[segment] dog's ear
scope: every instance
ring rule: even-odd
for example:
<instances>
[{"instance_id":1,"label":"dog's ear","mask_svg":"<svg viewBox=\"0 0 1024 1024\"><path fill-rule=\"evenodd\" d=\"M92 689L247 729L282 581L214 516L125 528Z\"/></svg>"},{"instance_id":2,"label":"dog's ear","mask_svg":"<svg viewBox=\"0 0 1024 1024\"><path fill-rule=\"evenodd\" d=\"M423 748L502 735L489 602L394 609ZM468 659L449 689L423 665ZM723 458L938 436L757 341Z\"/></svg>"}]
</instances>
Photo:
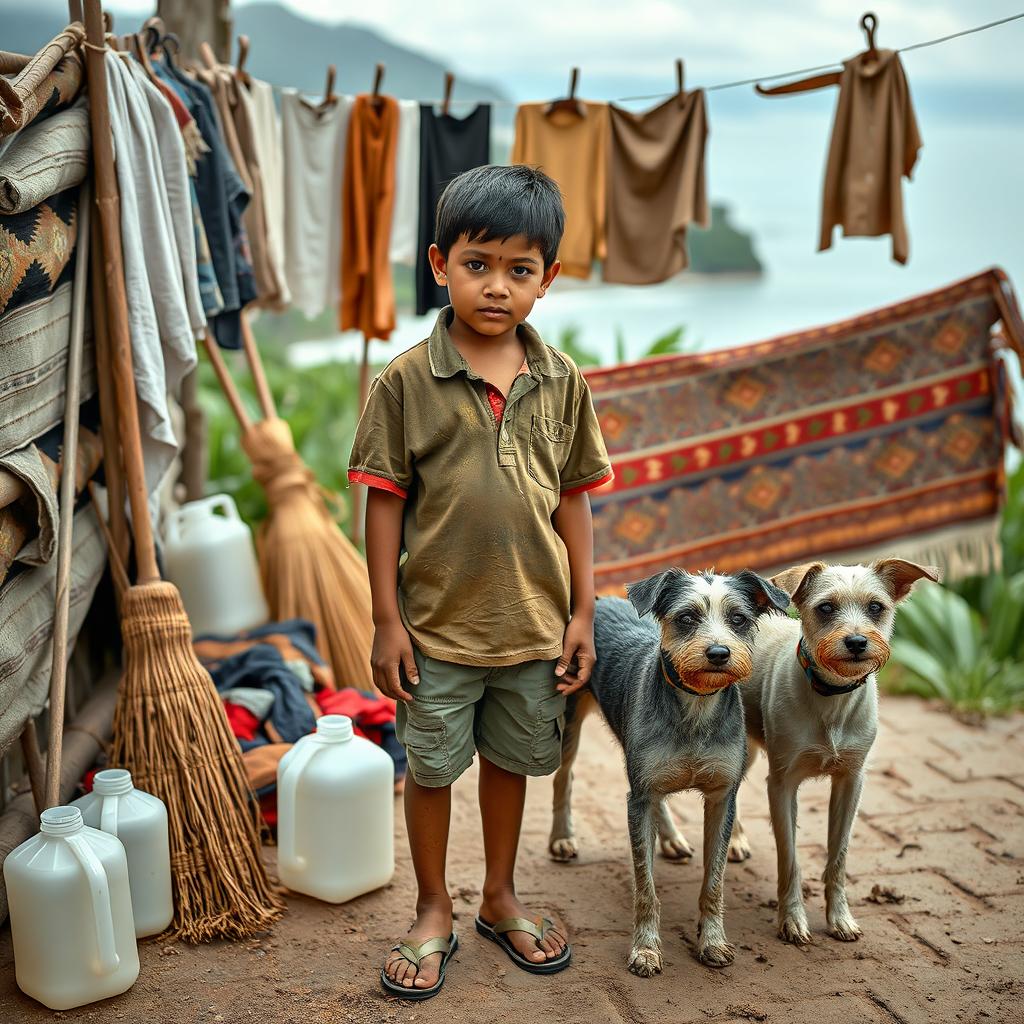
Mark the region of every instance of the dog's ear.
<instances>
[{"instance_id":1,"label":"dog's ear","mask_svg":"<svg viewBox=\"0 0 1024 1024\"><path fill-rule=\"evenodd\" d=\"M791 597L793 603L799 607L806 593L807 588L815 577L826 568L825 564L819 561L796 566L777 574L770 578L770 582L788 593Z\"/></svg>"},{"instance_id":2,"label":"dog's ear","mask_svg":"<svg viewBox=\"0 0 1024 1024\"><path fill-rule=\"evenodd\" d=\"M890 558L876 561L870 566L882 580L895 601L900 601L909 595L915 583L923 578L939 583L941 573L938 567L927 567L902 559Z\"/></svg>"},{"instance_id":3,"label":"dog's ear","mask_svg":"<svg viewBox=\"0 0 1024 1024\"><path fill-rule=\"evenodd\" d=\"M759 614L767 612L787 612L790 602L790 596L785 590L750 570L743 570L737 573L733 574L733 578L745 594L750 598Z\"/></svg>"},{"instance_id":4,"label":"dog's ear","mask_svg":"<svg viewBox=\"0 0 1024 1024\"><path fill-rule=\"evenodd\" d=\"M672 583L677 583L684 574L679 570L673 568L627 586L627 597L634 606L639 616L654 612L657 617L663 617L667 607L667 597L672 588Z\"/></svg>"}]
</instances>

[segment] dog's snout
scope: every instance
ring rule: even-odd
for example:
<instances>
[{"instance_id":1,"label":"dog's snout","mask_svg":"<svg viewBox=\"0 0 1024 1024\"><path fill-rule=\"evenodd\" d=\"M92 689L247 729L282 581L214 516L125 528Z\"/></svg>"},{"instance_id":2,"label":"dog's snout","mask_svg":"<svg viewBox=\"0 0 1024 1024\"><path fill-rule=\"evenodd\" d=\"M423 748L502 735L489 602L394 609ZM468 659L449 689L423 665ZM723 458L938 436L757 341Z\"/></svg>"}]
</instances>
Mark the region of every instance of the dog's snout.
<instances>
[{"instance_id":1,"label":"dog's snout","mask_svg":"<svg viewBox=\"0 0 1024 1024\"><path fill-rule=\"evenodd\" d=\"M729 659L731 655L730 647L720 644L714 644L707 648L705 653L709 662L714 665L724 665Z\"/></svg>"},{"instance_id":2,"label":"dog's snout","mask_svg":"<svg viewBox=\"0 0 1024 1024\"><path fill-rule=\"evenodd\" d=\"M863 654L866 650L869 642L865 636L857 634L844 637L844 644L850 652L855 655Z\"/></svg>"}]
</instances>

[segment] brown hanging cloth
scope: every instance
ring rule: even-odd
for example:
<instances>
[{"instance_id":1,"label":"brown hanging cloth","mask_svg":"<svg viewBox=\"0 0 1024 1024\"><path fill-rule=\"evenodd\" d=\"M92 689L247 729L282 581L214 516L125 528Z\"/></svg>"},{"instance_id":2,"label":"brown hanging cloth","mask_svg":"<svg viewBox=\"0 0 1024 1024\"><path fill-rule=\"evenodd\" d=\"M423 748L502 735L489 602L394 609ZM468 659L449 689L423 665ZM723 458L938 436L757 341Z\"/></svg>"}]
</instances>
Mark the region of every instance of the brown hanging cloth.
<instances>
[{"instance_id":1,"label":"brown hanging cloth","mask_svg":"<svg viewBox=\"0 0 1024 1024\"><path fill-rule=\"evenodd\" d=\"M656 283L671 277L689 265L686 238L687 226L693 222L707 228L710 222L705 183L705 148L708 132L704 90L683 91L680 61L678 93L652 110L636 114L611 104L609 108L610 124L607 213L607 253L602 273L605 282L641 285Z\"/></svg>"},{"instance_id":2,"label":"brown hanging cloth","mask_svg":"<svg viewBox=\"0 0 1024 1024\"><path fill-rule=\"evenodd\" d=\"M867 13L860 21L868 37L868 49L843 63L843 72L831 73L769 89L755 87L761 95L774 96L806 91L839 84L839 93L825 176L819 251L831 248L833 229L841 225L844 237L873 237L892 234L892 259L905 265L909 254L909 239L905 223L901 178L910 177L922 145L905 72L896 51L874 48L875 16Z\"/></svg>"}]
</instances>

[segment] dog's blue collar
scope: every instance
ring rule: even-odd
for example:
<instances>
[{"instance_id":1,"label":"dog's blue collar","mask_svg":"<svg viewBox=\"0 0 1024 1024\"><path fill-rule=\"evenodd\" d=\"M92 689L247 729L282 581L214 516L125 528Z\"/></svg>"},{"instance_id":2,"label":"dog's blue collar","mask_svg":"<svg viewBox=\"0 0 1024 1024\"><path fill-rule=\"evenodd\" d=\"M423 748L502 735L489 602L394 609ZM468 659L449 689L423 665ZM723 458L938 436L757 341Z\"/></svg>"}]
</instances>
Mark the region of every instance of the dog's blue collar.
<instances>
[{"instance_id":1,"label":"dog's blue collar","mask_svg":"<svg viewBox=\"0 0 1024 1024\"><path fill-rule=\"evenodd\" d=\"M811 686L817 694L828 697L850 693L857 689L865 683L870 673L850 684L841 686L832 684L821 678L814 670L814 663L807 650L805 638L801 635L797 648L797 659L803 670Z\"/></svg>"},{"instance_id":2,"label":"dog's blue collar","mask_svg":"<svg viewBox=\"0 0 1024 1024\"><path fill-rule=\"evenodd\" d=\"M660 663L664 680L671 686L676 689L698 697L710 695L693 689L689 687L684 683L675 667L672 663L666 651L662 648L660 651Z\"/></svg>"}]
</instances>

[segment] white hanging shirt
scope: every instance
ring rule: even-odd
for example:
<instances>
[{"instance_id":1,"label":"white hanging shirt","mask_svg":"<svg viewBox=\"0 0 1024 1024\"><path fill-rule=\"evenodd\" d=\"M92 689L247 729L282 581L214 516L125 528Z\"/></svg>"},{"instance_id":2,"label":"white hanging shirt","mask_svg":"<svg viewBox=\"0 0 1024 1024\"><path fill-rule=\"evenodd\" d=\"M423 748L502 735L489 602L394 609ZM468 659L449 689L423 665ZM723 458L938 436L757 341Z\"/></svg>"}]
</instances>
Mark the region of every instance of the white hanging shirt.
<instances>
[{"instance_id":1,"label":"white hanging shirt","mask_svg":"<svg viewBox=\"0 0 1024 1024\"><path fill-rule=\"evenodd\" d=\"M391 262L413 267L416 263L419 210L420 140L420 110L418 101L399 100L399 133L396 152L395 172L396 180L389 256Z\"/></svg>"},{"instance_id":2,"label":"white hanging shirt","mask_svg":"<svg viewBox=\"0 0 1024 1024\"><path fill-rule=\"evenodd\" d=\"M281 103L281 122L284 158L285 270L293 305L309 319L315 318L326 308L336 308L340 297L340 271L342 236L341 200L346 133L352 98L340 95L332 105L322 108L304 100L296 90L284 90Z\"/></svg>"}]
</instances>

